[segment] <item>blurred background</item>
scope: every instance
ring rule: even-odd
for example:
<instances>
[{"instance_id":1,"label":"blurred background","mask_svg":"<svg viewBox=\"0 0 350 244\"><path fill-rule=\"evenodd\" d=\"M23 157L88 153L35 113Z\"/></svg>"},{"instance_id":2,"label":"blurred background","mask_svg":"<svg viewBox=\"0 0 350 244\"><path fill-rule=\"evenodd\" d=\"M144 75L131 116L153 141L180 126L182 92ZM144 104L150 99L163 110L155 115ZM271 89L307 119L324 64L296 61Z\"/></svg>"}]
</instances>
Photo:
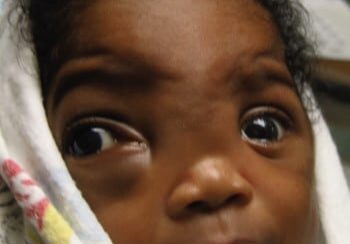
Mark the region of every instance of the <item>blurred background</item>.
<instances>
[{"instance_id":1,"label":"blurred background","mask_svg":"<svg viewBox=\"0 0 350 244\"><path fill-rule=\"evenodd\" d=\"M315 68L314 82L316 95L320 104L322 110L330 127L331 132L337 144L339 152L345 167L349 185L350 185L350 0L301 0L311 16L309 26L311 38L314 39L317 45L317 57L314 64Z\"/></svg>"},{"instance_id":2,"label":"blurred background","mask_svg":"<svg viewBox=\"0 0 350 244\"><path fill-rule=\"evenodd\" d=\"M303 3L310 15L309 31L308 32L317 45L317 57L314 63L316 72L314 77L315 91L322 110L330 126L331 132L337 144L339 152L345 167L348 178L349 186L350 184L350 0L295 0ZM0 13L1 13L3 2L6 0L0 0Z\"/></svg>"}]
</instances>

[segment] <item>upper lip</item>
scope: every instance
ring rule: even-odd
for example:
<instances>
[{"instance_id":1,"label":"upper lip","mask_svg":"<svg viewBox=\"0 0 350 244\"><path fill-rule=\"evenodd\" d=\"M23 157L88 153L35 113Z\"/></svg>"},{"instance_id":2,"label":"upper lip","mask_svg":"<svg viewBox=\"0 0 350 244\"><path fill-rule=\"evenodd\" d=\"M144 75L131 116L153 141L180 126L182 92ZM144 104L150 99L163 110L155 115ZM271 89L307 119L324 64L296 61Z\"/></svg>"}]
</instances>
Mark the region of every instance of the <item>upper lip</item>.
<instances>
[{"instance_id":1,"label":"upper lip","mask_svg":"<svg viewBox=\"0 0 350 244\"><path fill-rule=\"evenodd\" d=\"M261 227L257 226L253 228L251 225L252 221L249 214L242 215L243 213L231 208L225 208L215 214L201 215L189 222L185 232L183 232L181 236L182 242L178 243L205 244L256 244L267 243L266 239L271 239L271 230L266 226Z\"/></svg>"},{"instance_id":2,"label":"upper lip","mask_svg":"<svg viewBox=\"0 0 350 244\"><path fill-rule=\"evenodd\" d=\"M227 242L222 242L208 243L209 244L257 244L256 242L247 240L237 240L239 241Z\"/></svg>"},{"instance_id":3,"label":"upper lip","mask_svg":"<svg viewBox=\"0 0 350 244\"><path fill-rule=\"evenodd\" d=\"M252 240L244 239L239 239L235 240L226 242L210 242L207 244L256 244L258 243Z\"/></svg>"},{"instance_id":4,"label":"upper lip","mask_svg":"<svg viewBox=\"0 0 350 244\"><path fill-rule=\"evenodd\" d=\"M252 240L244 239L239 239L241 240L236 240L231 243L233 244L257 244L257 242Z\"/></svg>"},{"instance_id":5,"label":"upper lip","mask_svg":"<svg viewBox=\"0 0 350 244\"><path fill-rule=\"evenodd\" d=\"M257 237L257 240L256 238L249 235L240 236L234 235L220 235L222 234L217 235L213 234L213 235L202 234L197 234L196 237L193 236L189 238L185 238L180 241L179 239L178 242L171 242L174 243L181 243L202 244L260 244L263 242L262 239Z\"/></svg>"},{"instance_id":6,"label":"upper lip","mask_svg":"<svg viewBox=\"0 0 350 244\"><path fill-rule=\"evenodd\" d=\"M219 238L217 239L211 239L199 241L198 243L203 244L258 244L259 242L250 238L231 238L233 239L227 238ZM195 243L197 243L196 241Z\"/></svg>"}]
</instances>

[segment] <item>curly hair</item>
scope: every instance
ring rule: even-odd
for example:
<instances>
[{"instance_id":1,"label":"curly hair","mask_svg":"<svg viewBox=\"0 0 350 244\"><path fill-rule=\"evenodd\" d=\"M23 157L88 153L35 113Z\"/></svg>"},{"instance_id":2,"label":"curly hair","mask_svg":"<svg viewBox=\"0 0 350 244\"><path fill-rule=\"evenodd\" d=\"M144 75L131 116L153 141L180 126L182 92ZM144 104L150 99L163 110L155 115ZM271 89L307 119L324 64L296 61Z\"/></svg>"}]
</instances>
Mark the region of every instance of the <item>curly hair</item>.
<instances>
[{"instance_id":1,"label":"curly hair","mask_svg":"<svg viewBox=\"0 0 350 244\"><path fill-rule=\"evenodd\" d=\"M26 37L33 43L39 67L39 73L42 83L44 94L54 73L54 67L57 67L59 63L58 56L59 51L58 48L60 43L68 42L69 36L69 32L76 17L76 10L83 7L88 1L56 0L35 0L17 0L17 5L15 9L20 12L19 30L23 33L27 33ZM307 37L306 32L305 22L307 15L306 11L298 1L290 0L254 0L269 12L277 27L284 43L285 49L285 61L292 76L295 81L299 96L304 97L305 85L310 83L311 79L311 59L314 54L313 46Z\"/></svg>"}]
</instances>

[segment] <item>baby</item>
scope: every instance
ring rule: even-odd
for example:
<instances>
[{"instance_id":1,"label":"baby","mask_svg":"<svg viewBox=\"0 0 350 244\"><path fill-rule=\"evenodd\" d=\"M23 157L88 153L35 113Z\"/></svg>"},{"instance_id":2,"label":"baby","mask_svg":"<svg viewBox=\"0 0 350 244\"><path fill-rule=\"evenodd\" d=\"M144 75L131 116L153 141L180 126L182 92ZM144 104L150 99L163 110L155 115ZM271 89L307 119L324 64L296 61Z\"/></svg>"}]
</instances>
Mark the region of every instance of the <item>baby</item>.
<instances>
[{"instance_id":1,"label":"baby","mask_svg":"<svg viewBox=\"0 0 350 244\"><path fill-rule=\"evenodd\" d=\"M314 189L314 146L310 123L301 99L304 95L304 85L308 77L307 53L309 47L303 36L297 4L291 1L257 0L90 0L23 1L22 6L28 18L38 61L47 115L51 130L74 180L104 228L115 243L128 244L138 243L155 244L315 244L319 224Z\"/></svg>"}]
</instances>

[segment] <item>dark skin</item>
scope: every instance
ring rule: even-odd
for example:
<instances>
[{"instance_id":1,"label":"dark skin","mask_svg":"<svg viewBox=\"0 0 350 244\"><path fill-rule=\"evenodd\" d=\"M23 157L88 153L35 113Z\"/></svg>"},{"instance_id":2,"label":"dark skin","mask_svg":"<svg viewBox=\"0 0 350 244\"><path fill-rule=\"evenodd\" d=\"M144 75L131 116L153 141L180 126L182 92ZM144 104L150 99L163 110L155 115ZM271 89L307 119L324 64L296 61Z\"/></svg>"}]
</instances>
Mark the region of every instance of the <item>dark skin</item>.
<instances>
[{"instance_id":1,"label":"dark skin","mask_svg":"<svg viewBox=\"0 0 350 244\"><path fill-rule=\"evenodd\" d=\"M58 69L48 94L47 111L50 125L72 176L101 223L115 243L190 244L312 244L317 230L313 183L313 139L309 123L284 60L284 47L277 30L267 11L254 1L246 0L225 1L201 0L197 1L179 0L103 0L90 2L81 12L72 32L71 54Z\"/></svg>"}]
</instances>

